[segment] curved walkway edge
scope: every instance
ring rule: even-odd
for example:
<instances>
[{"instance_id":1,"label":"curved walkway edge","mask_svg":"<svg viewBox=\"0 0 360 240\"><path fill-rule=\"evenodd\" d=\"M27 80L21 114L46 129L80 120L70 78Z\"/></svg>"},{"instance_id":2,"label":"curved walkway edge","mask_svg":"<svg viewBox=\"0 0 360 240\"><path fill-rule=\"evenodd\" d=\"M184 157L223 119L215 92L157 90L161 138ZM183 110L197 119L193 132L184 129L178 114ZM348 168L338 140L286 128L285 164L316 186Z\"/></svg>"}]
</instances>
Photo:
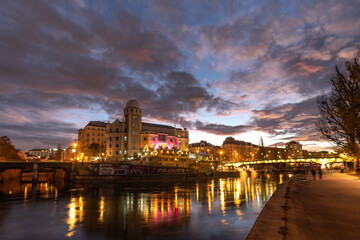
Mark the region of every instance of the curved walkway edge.
<instances>
[{"instance_id":1,"label":"curved walkway edge","mask_svg":"<svg viewBox=\"0 0 360 240\"><path fill-rule=\"evenodd\" d=\"M284 225L283 214L284 211L282 207L284 204L284 196L286 192L287 187L292 179L292 178L284 181L276 190L267 202L257 219L246 240L255 240L282 239L282 235L279 232L282 226Z\"/></svg>"},{"instance_id":2,"label":"curved walkway edge","mask_svg":"<svg viewBox=\"0 0 360 240\"><path fill-rule=\"evenodd\" d=\"M268 239L305 240L352 239L360 239L360 230L359 226L360 216L360 181L357 176L337 173L338 172L327 172L323 174L323 178L314 180L312 176L308 175L296 175L290 181L282 183L265 206L255 223L247 239Z\"/></svg>"}]
</instances>

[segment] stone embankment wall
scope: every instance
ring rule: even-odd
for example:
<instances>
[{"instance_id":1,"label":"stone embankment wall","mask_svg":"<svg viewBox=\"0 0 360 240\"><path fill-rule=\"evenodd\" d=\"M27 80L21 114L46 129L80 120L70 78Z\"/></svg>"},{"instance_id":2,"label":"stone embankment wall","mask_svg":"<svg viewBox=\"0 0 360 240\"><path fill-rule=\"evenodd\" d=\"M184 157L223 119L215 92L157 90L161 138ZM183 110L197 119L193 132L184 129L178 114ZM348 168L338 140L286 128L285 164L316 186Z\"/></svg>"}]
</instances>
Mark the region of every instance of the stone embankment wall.
<instances>
[{"instance_id":1,"label":"stone embankment wall","mask_svg":"<svg viewBox=\"0 0 360 240\"><path fill-rule=\"evenodd\" d=\"M281 240L286 238L287 232L287 213L290 208L288 203L289 195L289 184L292 180L292 178L285 180L281 185L280 184L266 204L257 219L254 225L247 238L247 240Z\"/></svg>"},{"instance_id":2,"label":"stone embankment wall","mask_svg":"<svg viewBox=\"0 0 360 240\"><path fill-rule=\"evenodd\" d=\"M153 181L176 180L190 180L203 179L223 177L236 177L240 174L236 172L222 172L214 175L213 174L197 173L180 173L168 174L164 173L154 174L147 174L127 175L129 176L123 175L116 175L94 176L88 175L78 176L74 176L73 179L76 183L91 183L116 182L139 181Z\"/></svg>"}]
</instances>

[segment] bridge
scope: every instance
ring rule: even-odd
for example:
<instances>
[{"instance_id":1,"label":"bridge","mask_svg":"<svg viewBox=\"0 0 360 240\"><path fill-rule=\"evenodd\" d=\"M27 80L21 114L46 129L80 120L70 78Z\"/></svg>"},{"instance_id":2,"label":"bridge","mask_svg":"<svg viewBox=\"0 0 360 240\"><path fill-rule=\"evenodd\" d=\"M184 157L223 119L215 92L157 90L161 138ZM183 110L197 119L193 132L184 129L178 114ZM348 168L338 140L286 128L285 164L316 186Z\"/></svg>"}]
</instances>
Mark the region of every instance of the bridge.
<instances>
[{"instance_id":1,"label":"bridge","mask_svg":"<svg viewBox=\"0 0 360 240\"><path fill-rule=\"evenodd\" d=\"M55 169L60 169L64 170L67 174L68 177L70 177L72 172L74 168L74 163L68 162L0 162L0 173L10 169L17 169L28 170L32 171L33 175L33 182L37 182L38 181L39 171L44 170L52 169L57 170Z\"/></svg>"},{"instance_id":2,"label":"bridge","mask_svg":"<svg viewBox=\"0 0 360 240\"><path fill-rule=\"evenodd\" d=\"M257 160L240 162L232 163L226 163L225 165L229 167L252 167L262 165L262 166L266 166L282 164L291 164L289 165L300 164L306 165L311 164L319 164L323 165L323 166L327 164L342 163L344 162L343 158L335 157L337 158L307 158L287 159L283 159L263 160Z\"/></svg>"}]
</instances>

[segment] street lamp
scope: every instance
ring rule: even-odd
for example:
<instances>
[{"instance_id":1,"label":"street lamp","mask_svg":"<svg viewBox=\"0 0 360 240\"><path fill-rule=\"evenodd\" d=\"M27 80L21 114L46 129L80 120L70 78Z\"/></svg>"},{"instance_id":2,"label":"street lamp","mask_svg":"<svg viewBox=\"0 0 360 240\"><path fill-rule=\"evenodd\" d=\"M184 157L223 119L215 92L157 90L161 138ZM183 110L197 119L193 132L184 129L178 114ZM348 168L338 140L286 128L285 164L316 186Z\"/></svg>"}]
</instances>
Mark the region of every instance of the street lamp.
<instances>
[{"instance_id":1,"label":"street lamp","mask_svg":"<svg viewBox=\"0 0 360 240\"><path fill-rule=\"evenodd\" d=\"M72 154L73 152L73 160L75 160L75 156L76 152L77 143L73 143Z\"/></svg>"}]
</instances>

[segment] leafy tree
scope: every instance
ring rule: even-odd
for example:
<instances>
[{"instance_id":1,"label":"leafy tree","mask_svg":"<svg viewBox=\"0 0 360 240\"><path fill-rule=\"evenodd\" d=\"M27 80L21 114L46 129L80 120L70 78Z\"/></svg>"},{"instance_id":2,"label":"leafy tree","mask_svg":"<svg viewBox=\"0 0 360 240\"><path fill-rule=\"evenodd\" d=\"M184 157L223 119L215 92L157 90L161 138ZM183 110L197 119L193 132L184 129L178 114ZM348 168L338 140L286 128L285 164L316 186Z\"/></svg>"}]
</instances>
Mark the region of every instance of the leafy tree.
<instances>
[{"instance_id":1,"label":"leafy tree","mask_svg":"<svg viewBox=\"0 0 360 240\"><path fill-rule=\"evenodd\" d=\"M101 149L100 144L96 143L91 143L93 144L90 144L89 148L88 146L87 154L91 159L97 156L99 156Z\"/></svg>"},{"instance_id":2,"label":"leafy tree","mask_svg":"<svg viewBox=\"0 0 360 240\"><path fill-rule=\"evenodd\" d=\"M358 160L357 161L358 168L359 166L360 148L359 150L360 136L360 78L359 51L357 56L351 61L347 61L345 64L345 70L340 70L337 66L336 69L335 75L330 79L332 84L332 91L318 98L318 105L320 112L320 118L317 124L319 131L334 144L336 150L340 152L344 152Z\"/></svg>"},{"instance_id":3,"label":"leafy tree","mask_svg":"<svg viewBox=\"0 0 360 240\"><path fill-rule=\"evenodd\" d=\"M10 139L6 136L2 136L1 138L0 136L0 160L11 161L17 161L21 160L21 158L17 153L16 149L15 148L12 144Z\"/></svg>"}]
</instances>

